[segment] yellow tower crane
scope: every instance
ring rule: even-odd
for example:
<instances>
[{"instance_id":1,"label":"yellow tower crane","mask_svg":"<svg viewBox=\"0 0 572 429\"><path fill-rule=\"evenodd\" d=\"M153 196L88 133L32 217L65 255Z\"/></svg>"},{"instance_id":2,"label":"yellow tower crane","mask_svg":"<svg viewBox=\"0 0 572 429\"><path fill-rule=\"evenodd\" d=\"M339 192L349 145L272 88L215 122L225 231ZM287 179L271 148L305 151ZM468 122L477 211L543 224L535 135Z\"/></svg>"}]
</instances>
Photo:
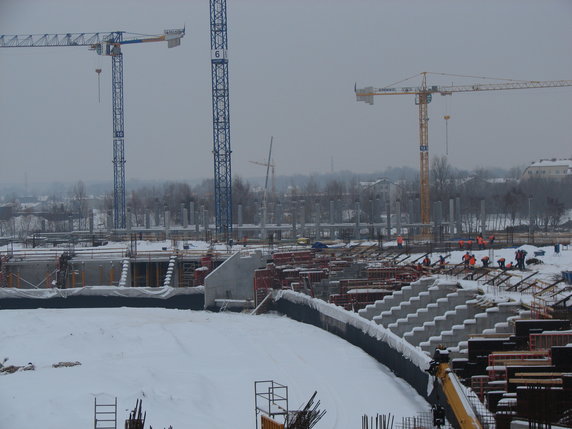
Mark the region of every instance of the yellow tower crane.
<instances>
[{"instance_id":1,"label":"yellow tower crane","mask_svg":"<svg viewBox=\"0 0 572 429\"><path fill-rule=\"evenodd\" d=\"M519 89L562 87L572 86L572 80L546 81L525 81L506 79L510 82L498 83L440 86L427 86L427 74L435 74L449 76L479 78L475 76L451 75L450 74L422 72L418 75L422 78L421 85L417 87L388 87L378 88L368 87L360 89L354 88L357 100L373 105L375 95L415 95L415 102L419 107L419 136L420 158L420 183L421 223L429 226L430 222L429 158L428 153L428 105L431 101L433 94L450 95L454 93L488 91ZM408 78L397 83L404 82Z\"/></svg>"}]
</instances>

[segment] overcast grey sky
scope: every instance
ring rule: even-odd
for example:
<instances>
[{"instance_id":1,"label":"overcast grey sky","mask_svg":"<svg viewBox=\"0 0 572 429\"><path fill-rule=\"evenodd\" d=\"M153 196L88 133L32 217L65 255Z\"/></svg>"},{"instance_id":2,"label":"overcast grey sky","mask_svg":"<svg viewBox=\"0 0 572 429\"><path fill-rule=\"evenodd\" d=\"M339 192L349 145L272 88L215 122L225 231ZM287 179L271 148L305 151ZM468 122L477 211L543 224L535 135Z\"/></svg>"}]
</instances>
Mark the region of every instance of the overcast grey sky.
<instances>
[{"instance_id":1,"label":"overcast grey sky","mask_svg":"<svg viewBox=\"0 0 572 429\"><path fill-rule=\"evenodd\" d=\"M231 131L233 174L247 177L264 175L264 168L249 164L249 160L264 161L273 134L276 174L327 172L345 169L371 173L392 166L418 167L418 115L413 96L377 97L373 106L355 102L353 85L381 87L424 71L530 80L572 79L572 2L568 0L391 1L385 0L228 0ZM131 178L191 180L213 176L209 20L209 0L0 0L0 34L21 34L122 31L151 34L186 25L187 33L179 48L168 49L164 43L124 46L127 186ZM111 60L79 47L0 49L0 183L35 182L112 179ZM430 105L430 157L445 153L445 114L449 114L449 159L454 166L469 169L481 166L514 166L546 157L572 157L572 87L460 94L435 98ZM478 80L438 77L430 77L429 84L472 83ZM101 100L98 104L96 68L101 67ZM406 85L419 85L417 78Z\"/></svg>"}]
</instances>

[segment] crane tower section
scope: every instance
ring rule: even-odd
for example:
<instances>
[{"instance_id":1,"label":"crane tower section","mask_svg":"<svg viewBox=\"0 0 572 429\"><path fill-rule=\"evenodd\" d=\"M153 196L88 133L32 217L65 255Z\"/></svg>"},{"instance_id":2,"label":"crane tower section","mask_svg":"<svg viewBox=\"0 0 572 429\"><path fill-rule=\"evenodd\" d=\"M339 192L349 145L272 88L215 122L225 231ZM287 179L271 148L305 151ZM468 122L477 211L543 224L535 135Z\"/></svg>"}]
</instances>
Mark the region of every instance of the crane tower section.
<instances>
[{"instance_id":1,"label":"crane tower section","mask_svg":"<svg viewBox=\"0 0 572 429\"><path fill-rule=\"evenodd\" d=\"M420 158L420 183L421 223L427 227L431 223L430 200L429 173L428 104L432 101L432 94L449 95L457 93L525 89L540 88L567 87L572 86L572 80L536 81L527 81L504 79L510 82L485 84L479 83L467 85L427 86L427 72L423 72L421 85L416 87L403 87L399 88L391 87L376 88L368 87L362 89L354 88L357 100L372 105L374 104L374 96L383 95L415 95L415 102L419 109L419 136ZM473 76L451 75L440 73L433 73L447 76L468 77Z\"/></svg>"},{"instance_id":2,"label":"crane tower section","mask_svg":"<svg viewBox=\"0 0 572 429\"><path fill-rule=\"evenodd\" d=\"M123 60L122 45L166 41L168 48L179 46L180 40L185 34L185 29L178 29L164 30L163 35L137 35L121 31L106 33L72 33L50 34L0 35L0 48L47 47L88 47L99 55L110 56L112 60L112 99L114 188L113 225L115 229L125 229L126 225L125 170L125 153L124 146L125 130L124 109Z\"/></svg>"},{"instance_id":3,"label":"crane tower section","mask_svg":"<svg viewBox=\"0 0 572 429\"><path fill-rule=\"evenodd\" d=\"M228 46L227 35L227 21L226 0L210 0L210 29L211 51L212 98L213 120L213 144L214 166L215 208L216 236L225 241L231 240L232 235L232 186L230 132L228 62L227 51Z\"/></svg>"}]
</instances>

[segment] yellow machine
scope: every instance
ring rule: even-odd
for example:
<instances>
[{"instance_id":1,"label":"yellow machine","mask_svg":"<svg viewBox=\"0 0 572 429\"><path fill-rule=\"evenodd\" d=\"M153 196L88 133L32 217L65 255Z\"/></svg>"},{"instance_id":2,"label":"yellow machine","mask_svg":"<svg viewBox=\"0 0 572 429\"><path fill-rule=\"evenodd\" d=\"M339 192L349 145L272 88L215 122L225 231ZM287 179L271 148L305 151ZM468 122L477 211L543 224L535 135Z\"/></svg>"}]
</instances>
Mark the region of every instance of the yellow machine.
<instances>
[{"instance_id":1,"label":"yellow machine","mask_svg":"<svg viewBox=\"0 0 572 429\"><path fill-rule=\"evenodd\" d=\"M429 372L435 376L436 380L440 385L452 413L457 422L457 426L462 429L482 429L482 425L465 396L460 382L449 366L449 356L447 350L437 349L434 356ZM434 419L435 417L435 408L434 410Z\"/></svg>"}]
</instances>

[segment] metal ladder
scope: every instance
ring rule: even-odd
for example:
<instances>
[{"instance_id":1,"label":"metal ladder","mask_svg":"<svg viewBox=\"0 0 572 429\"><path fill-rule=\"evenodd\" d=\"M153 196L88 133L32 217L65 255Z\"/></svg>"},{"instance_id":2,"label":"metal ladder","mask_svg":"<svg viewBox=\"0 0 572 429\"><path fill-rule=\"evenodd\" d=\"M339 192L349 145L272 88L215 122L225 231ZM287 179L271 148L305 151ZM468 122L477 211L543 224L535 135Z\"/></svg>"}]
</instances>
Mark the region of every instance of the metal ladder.
<instances>
[{"instance_id":1,"label":"metal ladder","mask_svg":"<svg viewBox=\"0 0 572 429\"><path fill-rule=\"evenodd\" d=\"M114 403L110 404L104 403L98 403L96 397L94 400L94 429L117 429L117 397L115 397Z\"/></svg>"}]
</instances>

